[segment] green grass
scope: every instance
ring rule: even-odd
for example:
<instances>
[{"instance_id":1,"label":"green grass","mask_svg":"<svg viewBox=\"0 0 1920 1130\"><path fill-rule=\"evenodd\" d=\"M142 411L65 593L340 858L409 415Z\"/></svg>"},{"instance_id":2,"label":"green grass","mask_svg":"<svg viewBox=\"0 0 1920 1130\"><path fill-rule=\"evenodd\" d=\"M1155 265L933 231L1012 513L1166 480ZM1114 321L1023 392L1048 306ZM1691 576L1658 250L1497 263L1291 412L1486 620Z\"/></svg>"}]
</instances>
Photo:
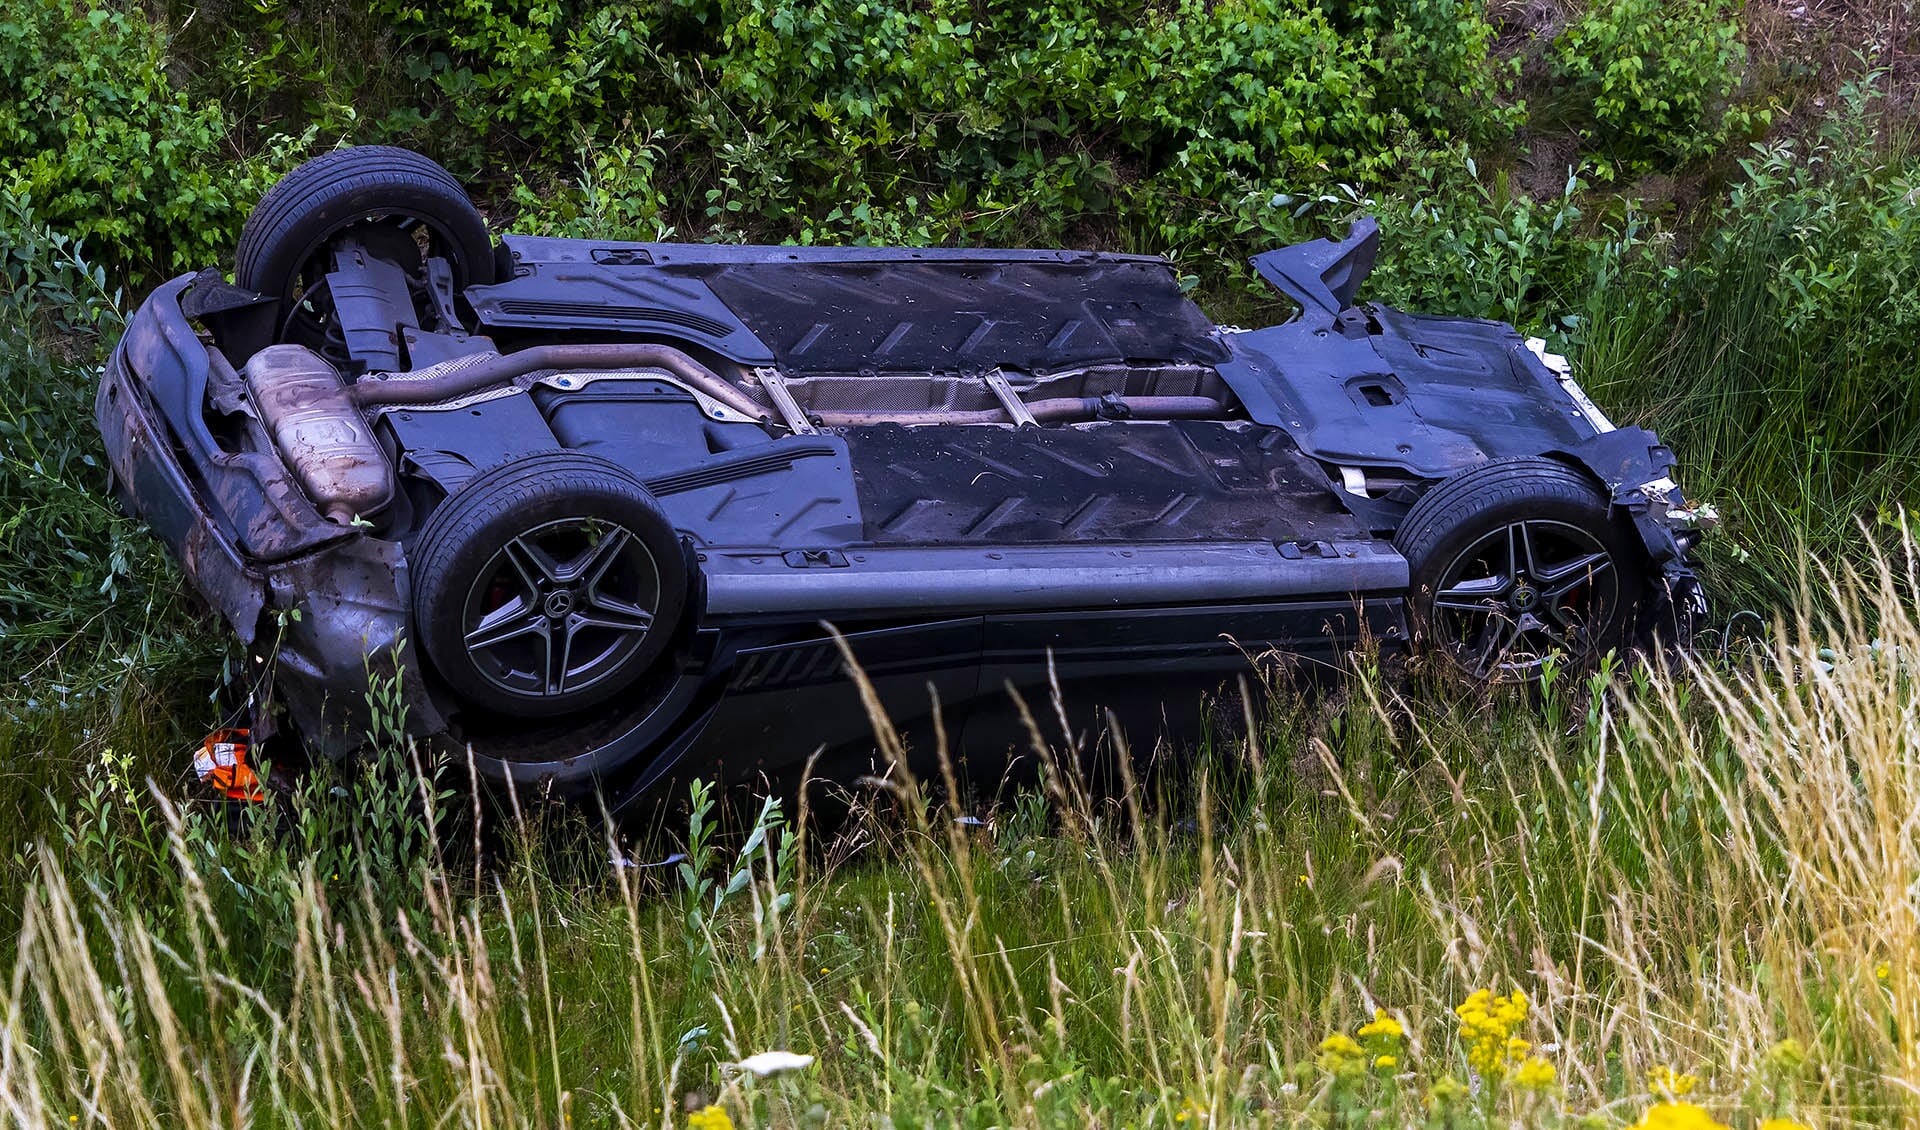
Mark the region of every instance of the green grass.
<instances>
[{"instance_id":1,"label":"green grass","mask_svg":"<svg viewBox=\"0 0 1920 1130\"><path fill-rule=\"evenodd\" d=\"M1096 791L1079 774L1091 751L1067 749L1036 702L1038 783L958 823L902 775L830 835L748 798L690 798L661 840L612 844L577 814L476 804L390 739L368 765L314 774L284 810L234 819L192 789L185 754L214 720L226 648L154 541L111 507L90 415L93 370L118 331L121 305L105 273L8 195L0 207L0 938L0 1112L17 1127L697 1125L786 1126L1630 1125L1665 1097L1650 1072L1698 1076L1689 1098L1740 1130L1780 1115L1814 1126L1911 1123L1920 1086L1920 863L1916 592L1908 525L1920 408L1910 389L1920 278L1914 151L1873 95L1849 90L1829 120L1788 145L1724 155L1726 190L1686 222L1647 223L1622 194L1532 200L1458 154L1428 152L1372 202L1390 233L1375 290L1399 302L1516 319L1565 341L1595 399L1675 446L1687 488L1728 515L1707 553L1721 618L1751 608L1743 641L1704 636L1696 668L1554 684L1539 698L1472 692L1421 669L1384 675L1363 655L1352 678L1319 691L1280 686L1259 718L1226 715L1199 750L1144 749L1114 763L1139 773ZM593 150L591 185L522 224L649 231L690 213L647 187L670 150L638 140ZM240 130L307 116L345 133L353 107L291 105L308 85L331 90L329 54L374 33L343 17L287 40L291 85L268 65L226 93ZM1528 997L1515 1056L1475 1062L1455 1008L1481 990ZM1193 204L1248 242L1296 226L1254 196ZM1138 250L1164 250L1169 231L1147 214L1086 220ZM804 1071L757 1081L728 1065L770 1049L816 1056ZM557 173L543 165L522 176L512 207L536 209ZM814 235L933 232L911 215ZM1206 305L1227 317L1253 301L1217 278ZM1337 196L1310 207L1300 231L1360 205ZM613 865L678 849L686 862L656 869ZM195 39L212 59L229 37L203 23ZM1552 1067L1550 1084L1519 1084L1529 1059ZM1382 1009L1402 1032L1360 1032Z\"/></svg>"},{"instance_id":2,"label":"green grass","mask_svg":"<svg viewBox=\"0 0 1920 1130\"><path fill-rule=\"evenodd\" d=\"M1907 120L1889 117L1877 92L1851 86L1843 109L1807 136L1751 150L1742 160L1742 175L1685 256L1668 255L1659 244L1609 255L1586 303L1579 355L1583 382L1596 399L1654 427L1682 459L1683 485L1725 511L1729 528L1709 546L1724 606L1767 610L1791 604L1811 557L1864 561L1862 532L1898 535L1914 502L1920 459L1920 399L1912 396L1913 338L1920 316L1920 232L1915 153Z\"/></svg>"},{"instance_id":3,"label":"green grass","mask_svg":"<svg viewBox=\"0 0 1920 1130\"><path fill-rule=\"evenodd\" d=\"M1904 576L1866 586L1884 646L1842 649L1829 670L1805 665L1826 637L1788 630L1755 668L1554 687L1540 703L1468 694L1420 672L1386 681L1366 670L1331 699L1280 692L1249 744L1232 730L1154 784L1093 793L1064 749L1039 737L1040 783L974 827L956 824L903 775L828 843L797 843L780 813L716 834L716 810L696 798L686 868L614 868L591 830L508 816L506 843L479 868L459 833L426 835L373 865L378 821L337 809L324 837L363 849L309 854L263 827L229 835L205 809L162 802L105 761L90 767L81 812L108 810L99 836L87 818L50 828L12 887L25 909L0 1007L0 1091L19 1124L186 1125L660 1125L716 1103L739 1125L1116 1125L1317 1125L1374 1118L1418 1124L1451 1109L1450 1124L1624 1125L1655 1100L1648 1073L1667 1067L1702 1080L1692 1098L1736 1126L1784 1114L1814 1123L1910 1118L1920 926L1907 888L1920 854L1911 819L1920 791L1908 720L1918 704L1905 657L1920 646ZM1556 1071L1554 1085L1529 1091L1482 1069L1475 1094L1448 1095L1473 1077L1453 1009L1480 988L1523 991L1533 1005L1511 1032ZM1404 1027L1404 1040L1372 1036L1360 1062L1322 1040L1370 1021L1380 1008ZM754 1081L726 1065L771 1049L818 1057L798 1074Z\"/></svg>"}]
</instances>

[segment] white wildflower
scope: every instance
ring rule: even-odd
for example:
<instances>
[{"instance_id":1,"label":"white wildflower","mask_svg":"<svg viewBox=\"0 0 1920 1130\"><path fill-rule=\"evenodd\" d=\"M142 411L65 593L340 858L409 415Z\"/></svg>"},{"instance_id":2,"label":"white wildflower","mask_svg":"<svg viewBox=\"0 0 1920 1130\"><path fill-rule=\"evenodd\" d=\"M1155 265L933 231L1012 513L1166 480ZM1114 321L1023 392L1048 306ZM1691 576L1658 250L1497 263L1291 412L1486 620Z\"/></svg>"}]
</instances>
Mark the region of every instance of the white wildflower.
<instances>
[{"instance_id":1,"label":"white wildflower","mask_svg":"<svg viewBox=\"0 0 1920 1130\"><path fill-rule=\"evenodd\" d=\"M763 1078L804 1069L814 1064L815 1056L784 1051L768 1051L749 1056L731 1066Z\"/></svg>"}]
</instances>

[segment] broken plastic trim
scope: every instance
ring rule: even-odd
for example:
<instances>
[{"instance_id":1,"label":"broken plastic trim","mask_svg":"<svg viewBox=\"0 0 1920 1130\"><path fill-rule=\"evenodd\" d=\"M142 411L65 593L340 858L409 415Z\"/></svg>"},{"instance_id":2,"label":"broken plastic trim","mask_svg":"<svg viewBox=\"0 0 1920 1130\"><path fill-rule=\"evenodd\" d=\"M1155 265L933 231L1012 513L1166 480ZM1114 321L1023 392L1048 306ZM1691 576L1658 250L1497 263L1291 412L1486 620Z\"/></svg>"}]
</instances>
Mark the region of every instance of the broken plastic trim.
<instances>
[{"instance_id":1,"label":"broken plastic trim","mask_svg":"<svg viewBox=\"0 0 1920 1130\"><path fill-rule=\"evenodd\" d=\"M1572 377L1570 364L1565 356L1547 352L1545 339L1530 336L1525 342L1526 348L1534 354L1554 376L1557 382L1573 402L1577 411L1596 432L1602 434L1616 430L1616 426L1592 400Z\"/></svg>"},{"instance_id":2,"label":"broken plastic trim","mask_svg":"<svg viewBox=\"0 0 1920 1130\"><path fill-rule=\"evenodd\" d=\"M1355 296L1374 265L1379 245L1379 223L1371 217L1362 217L1353 223L1345 240L1320 239L1273 250L1254 256L1250 261L1262 278L1301 305L1303 313L1335 316L1352 305Z\"/></svg>"}]
</instances>

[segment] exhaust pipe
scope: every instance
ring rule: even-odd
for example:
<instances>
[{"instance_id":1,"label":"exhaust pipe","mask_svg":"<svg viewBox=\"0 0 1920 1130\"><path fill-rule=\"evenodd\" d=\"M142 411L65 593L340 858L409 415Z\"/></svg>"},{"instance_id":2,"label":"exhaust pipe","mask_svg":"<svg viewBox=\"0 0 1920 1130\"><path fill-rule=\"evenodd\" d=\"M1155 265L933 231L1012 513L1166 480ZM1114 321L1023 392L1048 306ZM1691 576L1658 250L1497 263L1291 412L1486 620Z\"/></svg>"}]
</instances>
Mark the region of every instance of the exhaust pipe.
<instances>
[{"instance_id":1,"label":"exhaust pipe","mask_svg":"<svg viewBox=\"0 0 1920 1130\"><path fill-rule=\"evenodd\" d=\"M1025 405L1037 423L1065 423L1112 419L1157 420L1222 418L1227 412L1227 404L1207 396L1108 396L1036 400ZM905 425L1013 423L1005 408L960 411L932 410L822 410L807 414L823 426L854 427L893 423Z\"/></svg>"},{"instance_id":2,"label":"exhaust pipe","mask_svg":"<svg viewBox=\"0 0 1920 1130\"><path fill-rule=\"evenodd\" d=\"M431 378L402 373L364 377L347 389L353 404L364 407L432 404L505 384L522 375L545 369L568 370L652 367L666 370L692 388L747 418L765 423L774 421L771 411L687 353L675 347L655 343L549 344L500 355ZM1227 403L1207 396L1111 396L1037 400L1027 405L1036 423L1082 422L1103 419L1171 420L1220 418L1227 413ZM981 410L825 410L806 412L808 418L830 428L884 424L980 424L1013 422L1004 408Z\"/></svg>"},{"instance_id":3,"label":"exhaust pipe","mask_svg":"<svg viewBox=\"0 0 1920 1130\"><path fill-rule=\"evenodd\" d=\"M749 419L770 421L771 413L686 352L671 346L651 343L612 343L608 344L564 344L537 346L498 356L438 376L421 378L409 372L362 378L348 390L355 404L364 407L430 404L505 384L520 376L544 369L572 370L652 367L666 370L696 390Z\"/></svg>"}]
</instances>

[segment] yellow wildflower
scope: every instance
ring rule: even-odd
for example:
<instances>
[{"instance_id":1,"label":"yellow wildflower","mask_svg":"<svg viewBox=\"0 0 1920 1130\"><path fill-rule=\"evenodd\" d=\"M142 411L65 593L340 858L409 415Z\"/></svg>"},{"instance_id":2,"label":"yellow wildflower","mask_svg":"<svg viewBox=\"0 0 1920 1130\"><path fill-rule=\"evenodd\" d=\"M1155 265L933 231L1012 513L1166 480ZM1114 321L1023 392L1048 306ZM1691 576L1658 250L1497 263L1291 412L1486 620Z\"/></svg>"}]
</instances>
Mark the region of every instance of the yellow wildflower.
<instances>
[{"instance_id":1,"label":"yellow wildflower","mask_svg":"<svg viewBox=\"0 0 1920 1130\"><path fill-rule=\"evenodd\" d=\"M1455 1010L1460 1022L1460 1034L1470 1066L1483 1077L1495 1080L1503 1078L1511 1065L1523 1059L1530 1045L1512 1034L1527 1017L1529 1003L1525 994L1517 989L1507 996L1494 996L1490 990L1483 989L1474 993Z\"/></svg>"},{"instance_id":2,"label":"yellow wildflower","mask_svg":"<svg viewBox=\"0 0 1920 1130\"><path fill-rule=\"evenodd\" d=\"M1175 1122L1183 1124L1191 1122L1197 1125L1205 1123L1208 1117L1207 1109L1194 1098L1188 1097L1175 1116Z\"/></svg>"},{"instance_id":3,"label":"yellow wildflower","mask_svg":"<svg viewBox=\"0 0 1920 1130\"><path fill-rule=\"evenodd\" d=\"M1690 1094L1698 1084L1698 1077L1692 1074L1682 1074L1667 1066L1662 1066L1650 1070L1647 1077L1649 1091L1672 1098L1679 1098Z\"/></svg>"},{"instance_id":4,"label":"yellow wildflower","mask_svg":"<svg viewBox=\"0 0 1920 1130\"><path fill-rule=\"evenodd\" d=\"M1457 1079L1447 1076L1435 1081L1426 1093L1424 1105L1433 1113L1444 1118L1457 1111L1465 1104L1470 1096L1470 1089Z\"/></svg>"},{"instance_id":5,"label":"yellow wildflower","mask_svg":"<svg viewBox=\"0 0 1920 1130\"><path fill-rule=\"evenodd\" d=\"M1514 1085L1522 1089L1543 1092L1553 1087L1557 1077L1557 1072L1553 1065L1541 1057L1533 1056L1524 1060L1515 1071L1513 1078Z\"/></svg>"},{"instance_id":6,"label":"yellow wildflower","mask_svg":"<svg viewBox=\"0 0 1920 1130\"><path fill-rule=\"evenodd\" d=\"M1775 1043L1768 1051L1765 1061L1767 1067L1771 1070L1784 1075L1793 1075L1798 1073L1806 1064L1806 1055L1803 1045L1794 1038L1786 1038Z\"/></svg>"},{"instance_id":7,"label":"yellow wildflower","mask_svg":"<svg viewBox=\"0 0 1920 1130\"><path fill-rule=\"evenodd\" d=\"M1731 1130L1726 1125L1713 1118L1705 1109L1688 1102L1665 1102L1654 1105L1646 1112L1641 1121L1627 1130Z\"/></svg>"},{"instance_id":8,"label":"yellow wildflower","mask_svg":"<svg viewBox=\"0 0 1920 1130\"><path fill-rule=\"evenodd\" d=\"M734 1124L725 1109L718 1105L710 1105L690 1115L687 1122L688 1130L735 1130Z\"/></svg>"},{"instance_id":9,"label":"yellow wildflower","mask_svg":"<svg viewBox=\"0 0 1920 1130\"><path fill-rule=\"evenodd\" d=\"M1357 1030L1359 1036L1363 1038L1374 1037L1397 1039L1404 1035L1404 1030L1400 1024L1383 1009L1377 1008L1374 1011L1374 1019Z\"/></svg>"},{"instance_id":10,"label":"yellow wildflower","mask_svg":"<svg viewBox=\"0 0 1920 1130\"><path fill-rule=\"evenodd\" d=\"M1877 964L1874 971L1877 979L1883 982L1888 981L1891 975L1891 968L1890 963L1884 961Z\"/></svg>"},{"instance_id":11,"label":"yellow wildflower","mask_svg":"<svg viewBox=\"0 0 1920 1130\"><path fill-rule=\"evenodd\" d=\"M1383 1054L1376 1057L1374 1061L1374 1068L1382 1070L1391 1071L1398 1066L1397 1056Z\"/></svg>"},{"instance_id":12,"label":"yellow wildflower","mask_svg":"<svg viewBox=\"0 0 1920 1130\"><path fill-rule=\"evenodd\" d=\"M1351 1075L1363 1069L1366 1059L1366 1052L1357 1042L1344 1034L1336 1033L1325 1038L1319 1046L1318 1066L1324 1071L1337 1076Z\"/></svg>"}]
</instances>

